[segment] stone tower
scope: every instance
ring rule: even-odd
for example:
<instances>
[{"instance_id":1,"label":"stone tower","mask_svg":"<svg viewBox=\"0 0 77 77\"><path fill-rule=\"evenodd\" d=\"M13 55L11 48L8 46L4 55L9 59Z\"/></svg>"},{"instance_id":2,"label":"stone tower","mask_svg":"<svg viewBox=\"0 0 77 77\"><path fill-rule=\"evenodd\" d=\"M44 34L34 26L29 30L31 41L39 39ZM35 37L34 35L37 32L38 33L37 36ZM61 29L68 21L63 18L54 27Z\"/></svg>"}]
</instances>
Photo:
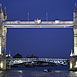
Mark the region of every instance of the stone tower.
<instances>
[{"instance_id":1,"label":"stone tower","mask_svg":"<svg viewBox=\"0 0 77 77\"><path fill-rule=\"evenodd\" d=\"M3 22L7 19L6 8L5 9L3 12L2 8L2 4L0 4L0 70L6 70L6 36L7 28L3 26Z\"/></svg>"},{"instance_id":2,"label":"stone tower","mask_svg":"<svg viewBox=\"0 0 77 77\"><path fill-rule=\"evenodd\" d=\"M74 26L73 24L74 29L73 27L74 33L74 53L72 57L72 59L70 59L70 70L74 70L73 71L77 70L77 9L76 0L75 1L75 6L73 14L73 20Z\"/></svg>"}]
</instances>

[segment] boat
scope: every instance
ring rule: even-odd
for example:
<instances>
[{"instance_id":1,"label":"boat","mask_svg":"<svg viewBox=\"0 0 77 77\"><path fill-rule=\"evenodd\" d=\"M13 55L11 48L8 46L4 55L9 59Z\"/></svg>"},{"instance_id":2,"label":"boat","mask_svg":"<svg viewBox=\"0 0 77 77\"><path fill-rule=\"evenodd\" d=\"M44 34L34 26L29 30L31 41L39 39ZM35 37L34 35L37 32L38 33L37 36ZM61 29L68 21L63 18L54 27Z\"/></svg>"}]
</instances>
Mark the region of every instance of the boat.
<instances>
[{"instance_id":1,"label":"boat","mask_svg":"<svg viewBox=\"0 0 77 77\"><path fill-rule=\"evenodd\" d=\"M51 70L49 69L44 69L44 72L51 72Z\"/></svg>"}]
</instances>

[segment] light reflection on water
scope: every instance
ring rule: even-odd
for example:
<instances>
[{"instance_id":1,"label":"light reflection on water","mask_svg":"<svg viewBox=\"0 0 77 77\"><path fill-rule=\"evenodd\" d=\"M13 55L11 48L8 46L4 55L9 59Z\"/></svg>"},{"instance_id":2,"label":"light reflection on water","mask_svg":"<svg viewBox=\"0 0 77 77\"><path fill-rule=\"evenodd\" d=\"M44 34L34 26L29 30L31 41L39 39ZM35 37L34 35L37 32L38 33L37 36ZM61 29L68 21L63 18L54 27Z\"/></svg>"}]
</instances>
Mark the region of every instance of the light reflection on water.
<instances>
[{"instance_id":1,"label":"light reflection on water","mask_svg":"<svg viewBox=\"0 0 77 77\"><path fill-rule=\"evenodd\" d=\"M17 72L22 73L23 71L22 70L18 70Z\"/></svg>"},{"instance_id":2,"label":"light reflection on water","mask_svg":"<svg viewBox=\"0 0 77 77\"><path fill-rule=\"evenodd\" d=\"M30 68L32 67L28 68L12 68L11 70L5 71L0 71L0 77L77 77L77 71L73 72L74 71L69 71L68 67L66 68L65 66L62 66L58 67L38 67L32 68L34 67ZM44 68L48 68L52 69L52 72L46 72L48 73L44 72L43 73ZM54 71L54 69L55 69L55 70ZM63 69L64 69L64 70L63 71ZM67 70L67 71L66 72L66 70Z\"/></svg>"},{"instance_id":3,"label":"light reflection on water","mask_svg":"<svg viewBox=\"0 0 77 77\"><path fill-rule=\"evenodd\" d=\"M37 71L33 70L35 71L31 70L11 70L7 71L0 71L0 77L77 77L77 72L67 71L58 71L46 72L48 73L41 71Z\"/></svg>"},{"instance_id":4,"label":"light reflection on water","mask_svg":"<svg viewBox=\"0 0 77 77\"><path fill-rule=\"evenodd\" d=\"M72 77L77 77L77 71L70 71L69 76Z\"/></svg>"}]
</instances>

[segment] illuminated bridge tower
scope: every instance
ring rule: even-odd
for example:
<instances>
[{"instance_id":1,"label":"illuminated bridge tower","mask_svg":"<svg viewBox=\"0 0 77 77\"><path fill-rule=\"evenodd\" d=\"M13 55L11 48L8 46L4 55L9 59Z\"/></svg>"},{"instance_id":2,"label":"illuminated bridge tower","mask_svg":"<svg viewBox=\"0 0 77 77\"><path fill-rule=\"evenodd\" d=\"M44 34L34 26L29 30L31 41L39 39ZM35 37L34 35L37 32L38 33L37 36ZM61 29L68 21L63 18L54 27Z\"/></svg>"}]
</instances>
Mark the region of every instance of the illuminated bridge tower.
<instances>
[{"instance_id":1,"label":"illuminated bridge tower","mask_svg":"<svg viewBox=\"0 0 77 77\"><path fill-rule=\"evenodd\" d=\"M6 35L7 29L1 24L7 19L6 8L5 8L4 12L2 9L2 5L0 3L0 70L6 70Z\"/></svg>"},{"instance_id":2,"label":"illuminated bridge tower","mask_svg":"<svg viewBox=\"0 0 77 77\"><path fill-rule=\"evenodd\" d=\"M77 8L76 3L75 1L75 6L73 16L73 20L74 26L73 24L74 29L73 27L74 33L74 53L72 57L72 59L70 59L70 70L77 70Z\"/></svg>"}]
</instances>

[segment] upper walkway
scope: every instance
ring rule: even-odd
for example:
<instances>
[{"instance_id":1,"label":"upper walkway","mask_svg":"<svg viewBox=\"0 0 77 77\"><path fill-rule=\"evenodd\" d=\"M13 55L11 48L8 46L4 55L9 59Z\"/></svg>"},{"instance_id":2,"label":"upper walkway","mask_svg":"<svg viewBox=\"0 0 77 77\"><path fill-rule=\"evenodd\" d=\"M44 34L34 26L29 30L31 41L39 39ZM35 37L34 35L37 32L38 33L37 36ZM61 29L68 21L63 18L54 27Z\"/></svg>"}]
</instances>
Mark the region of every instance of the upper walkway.
<instances>
[{"instance_id":1,"label":"upper walkway","mask_svg":"<svg viewBox=\"0 0 77 77\"><path fill-rule=\"evenodd\" d=\"M46 21L37 20L33 21L7 21L3 23L4 26L8 28L68 28L73 27L73 21L58 21L60 20L52 21Z\"/></svg>"}]
</instances>

